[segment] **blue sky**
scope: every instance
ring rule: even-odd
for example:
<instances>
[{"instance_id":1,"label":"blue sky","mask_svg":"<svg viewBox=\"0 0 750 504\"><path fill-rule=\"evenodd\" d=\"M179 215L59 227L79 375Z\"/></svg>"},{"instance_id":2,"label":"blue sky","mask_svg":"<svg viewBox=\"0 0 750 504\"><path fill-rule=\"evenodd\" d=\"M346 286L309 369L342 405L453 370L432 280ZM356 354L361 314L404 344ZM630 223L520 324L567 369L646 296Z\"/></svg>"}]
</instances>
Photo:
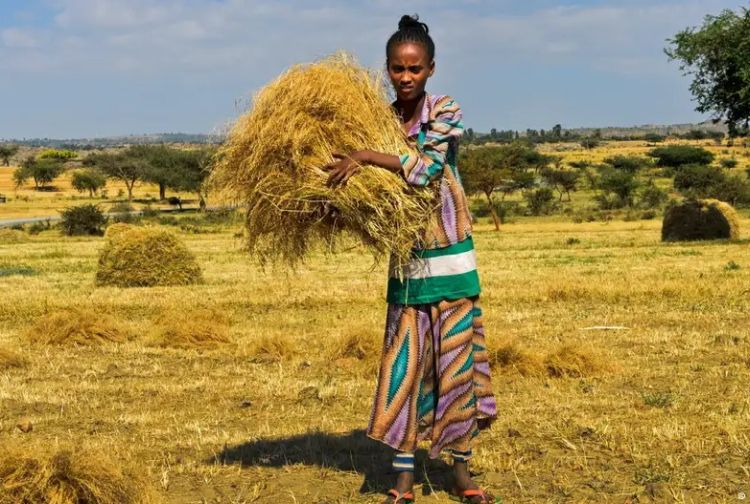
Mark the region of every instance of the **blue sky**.
<instances>
[{"instance_id":1,"label":"blue sky","mask_svg":"<svg viewBox=\"0 0 750 504\"><path fill-rule=\"evenodd\" d=\"M252 93L291 64L312 60L341 48L354 52L363 64L381 67L385 41L395 28L406 3L394 0L359 1L333 0L0 0L0 138L48 137L61 138L164 132L220 132L246 107ZM418 12L429 25L436 43L437 72L427 87L430 92L452 94L463 107L466 125L477 130L548 128L559 122L565 127L694 122L707 118L695 112L688 89L689 81L663 53L666 39L687 26L700 25L705 15L750 4L723 0L590 0L554 2L543 0L415 0L408 3L408 13Z\"/></svg>"}]
</instances>

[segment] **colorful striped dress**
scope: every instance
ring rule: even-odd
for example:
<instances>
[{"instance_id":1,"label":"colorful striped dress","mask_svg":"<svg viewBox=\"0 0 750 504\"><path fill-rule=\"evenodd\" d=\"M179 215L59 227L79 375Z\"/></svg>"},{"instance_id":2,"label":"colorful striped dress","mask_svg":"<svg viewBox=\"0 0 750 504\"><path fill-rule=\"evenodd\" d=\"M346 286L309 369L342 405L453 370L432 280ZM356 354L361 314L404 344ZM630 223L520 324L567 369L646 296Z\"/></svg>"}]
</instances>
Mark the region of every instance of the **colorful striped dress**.
<instances>
[{"instance_id":1,"label":"colorful striped dress","mask_svg":"<svg viewBox=\"0 0 750 504\"><path fill-rule=\"evenodd\" d=\"M489 424L498 414L490 380L490 372L479 301L480 287L468 205L457 168L458 142L463 132L462 113L452 97L427 94L419 120L408 133L413 148L400 156L404 177L410 184L420 186L439 184L440 204L426 224L424 235L409 264L397 269L393 261L389 269L386 326L381 365L367 435L400 451L414 451L419 440L430 440L429 457L436 458L444 448L466 453L480 428Z\"/></svg>"}]
</instances>

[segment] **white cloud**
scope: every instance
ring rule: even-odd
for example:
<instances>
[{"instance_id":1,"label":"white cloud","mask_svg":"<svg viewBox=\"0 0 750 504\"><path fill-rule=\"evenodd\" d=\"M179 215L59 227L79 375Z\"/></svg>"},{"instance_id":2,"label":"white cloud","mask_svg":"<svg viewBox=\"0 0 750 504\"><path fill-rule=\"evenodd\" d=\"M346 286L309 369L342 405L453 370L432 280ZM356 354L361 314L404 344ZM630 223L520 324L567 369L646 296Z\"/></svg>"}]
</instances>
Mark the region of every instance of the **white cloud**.
<instances>
[{"instance_id":1,"label":"white cloud","mask_svg":"<svg viewBox=\"0 0 750 504\"><path fill-rule=\"evenodd\" d=\"M39 47L41 43L37 36L30 31L17 28L8 28L0 31L0 39L5 47L12 49L29 49Z\"/></svg>"}]
</instances>

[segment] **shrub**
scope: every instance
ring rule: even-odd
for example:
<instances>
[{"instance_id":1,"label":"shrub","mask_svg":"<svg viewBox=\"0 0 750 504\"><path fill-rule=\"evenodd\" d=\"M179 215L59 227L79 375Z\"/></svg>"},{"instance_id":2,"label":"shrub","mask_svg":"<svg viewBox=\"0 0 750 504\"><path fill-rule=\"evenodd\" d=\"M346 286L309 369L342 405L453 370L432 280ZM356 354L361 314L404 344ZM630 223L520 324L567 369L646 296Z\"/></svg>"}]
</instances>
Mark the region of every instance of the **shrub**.
<instances>
[{"instance_id":1,"label":"shrub","mask_svg":"<svg viewBox=\"0 0 750 504\"><path fill-rule=\"evenodd\" d=\"M725 168L730 169L735 167L739 164L738 163L737 159L731 158L724 158L720 160L720 165Z\"/></svg>"},{"instance_id":2,"label":"shrub","mask_svg":"<svg viewBox=\"0 0 750 504\"><path fill-rule=\"evenodd\" d=\"M103 228L107 222L107 218L97 204L85 204L78 206L74 206L66 209L61 212L62 217L61 228L63 233L68 236L81 235L103 235Z\"/></svg>"},{"instance_id":3,"label":"shrub","mask_svg":"<svg viewBox=\"0 0 750 504\"><path fill-rule=\"evenodd\" d=\"M674 168L689 164L709 164L714 160L714 155L710 152L703 148L686 145L671 145L655 148L649 152L649 156L655 158L658 166Z\"/></svg>"},{"instance_id":4,"label":"shrub","mask_svg":"<svg viewBox=\"0 0 750 504\"><path fill-rule=\"evenodd\" d=\"M644 186L639 195L639 205L641 208L648 209L660 208L666 201L668 197L667 192L661 189L654 184L652 180L646 185Z\"/></svg>"},{"instance_id":5,"label":"shrub","mask_svg":"<svg viewBox=\"0 0 750 504\"><path fill-rule=\"evenodd\" d=\"M154 209L149 203L148 205L144 206L141 211L141 216L145 218L152 218L156 217L161 213L156 209Z\"/></svg>"},{"instance_id":6,"label":"shrub","mask_svg":"<svg viewBox=\"0 0 750 504\"><path fill-rule=\"evenodd\" d=\"M639 183L631 172L618 170L611 167L606 166L601 169L601 173L597 183L597 188L603 192L597 198L602 209L607 209L620 208L624 206L632 206L635 191L639 188Z\"/></svg>"},{"instance_id":7,"label":"shrub","mask_svg":"<svg viewBox=\"0 0 750 504\"><path fill-rule=\"evenodd\" d=\"M600 141L598 139L590 138L586 138L582 140L578 143L585 149L593 149L600 145Z\"/></svg>"},{"instance_id":8,"label":"shrub","mask_svg":"<svg viewBox=\"0 0 750 504\"><path fill-rule=\"evenodd\" d=\"M647 167L650 163L648 159L637 156L629 156L619 155L607 158L603 161L618 170L623 170L631 173L635 173L641 169Z\"/></svg>"},{"instance_id":9,"label":"shrub","mask_svg":"<svg viewBox=\"0 0 750 504\"><path fill-rule=\"evenodd\" d=\"M715 185L706 193L705 197L724 200L732 205L747 205L750 201L750 184L747 180L736 175L731 175L726 177L723 181Z\"/></svg>"},{"instance_id":10,"label":"shrub","mask_svg":"<svg viewBox=\"0 0 750 504\"><path fill-rule=\"evenodd\" d=\"M656 143L663 142L666 138L665 136L654 133L649 133L644 135L644 140L648 142Z\"/></svg>"},{"instance_id":11,"label":"shrub","mask_svg":"<svg viewBox=\"0 0 750 504\"><path fill-rule=\"evenodd\" d=\"M549 214L555 207L554 203L555 197L551 188L539 188L534 190L529 191L524 194L529 212L533 215Z\"/></svg>"},{"instance_id":12,"label":"shrub","mask_svg":"<svg viewBox=\"0 0 750 504\"><path fill-rule=\"evenodd\" d=\"M37 235L43 231L51 229L51 224L49 219L43 221L37 221L32 223L27 230L29 234L33 235Z\"/></svg>"},{"instance_id":13,"label":"shrub","mask_svg":"<svg viewBox=\"0 0 750 504\"><path fill-rule=\"evenodd\" d=\"M681 191L693 194L698 197L703 197L707 195L712 187L723 182L727 176L721 169L710 166L698 164L689 164L681 167L675 174L673 184L675 189Z\"/></svg>"},{"instance_id":14,"label":"shrub","mask_svg":"<svg viewBox=\"0 0 750 504\"><path fill-rule=\"evenodd\" d=\"M735 240L739 238L739 223L737 215L731 205L721 201L711 199L701 200L690 199L670 206L666 209L662 227L662 241L679 241L725 239Z\"/></svg>"}]
</instances>

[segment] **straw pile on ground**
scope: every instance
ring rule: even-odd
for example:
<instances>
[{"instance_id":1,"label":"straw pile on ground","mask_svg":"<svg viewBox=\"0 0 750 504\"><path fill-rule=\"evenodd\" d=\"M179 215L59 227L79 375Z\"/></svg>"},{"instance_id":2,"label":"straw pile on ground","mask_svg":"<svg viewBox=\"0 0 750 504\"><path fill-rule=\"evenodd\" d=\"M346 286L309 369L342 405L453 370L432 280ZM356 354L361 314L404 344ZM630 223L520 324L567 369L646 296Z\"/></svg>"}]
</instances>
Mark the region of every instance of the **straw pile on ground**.
<instances>
[{"instance_id":1,"label":"straw pile on ground","mask_svg":"<svg viewBox=\"0 0 750 504\"><path fill-rule=\"evenodd\" d=\"M671 207L666 210L662 227L662 241L681 241L726 239L735 240L739 239L739 222L736 212L732 206L727 203L714 199L705 199L703 200L687 200Z\"/></svg>"},{"instance_id":2,"label":"straw pile on ground","mask_svg":"<svg viewBox=\"0 0 750 504\"><path fill-rule=\"evenodd\" d=\"M19 230L6 228L0 228L0 245L9 244L24 243L32 240L24 232Z\"/></svg>"},{"instance_id":3,"label":"straw pile on ground","mask_svg":"<svg viewBox=\"0 0 750 504\"><path fill-rule=\"evenodd\" d=\"M18 368L26 366L26 359L22 356L16 352L7 348L0 347L0 370L12 368Z\"/></svg>"},{"instance_id":4,"label":"straw pile on ground","mask_svg":"<svg viewBox=\"0 0 750 504\"><path fill-rule=\"evenodd\" d=\"M258 93L251 111L239 118L217 156L210 182L225 198L242 201L247 209L246 221L248 250L261 260L292 265L302 260L314 244L322 242L331 248L342 231L350 232L377 256L393 252L397 258L406 258L421 234L422 226L436 201L432 190L415 190L397 175L376 167L365 166L342 188L330 188L325 185L328 173L322 168L332 161L334 152L346 154L359 150L368 149L394 154L404 153L407 142L398 119L389 105L382 79L358 65L348 56L340 54L311 64L295 66Z\"/></svg>"},{"instance_id":5,"label":"straw pile on ground","mask_svg":"<svg viewBox=\"0 0 750 504\"><path fill-rule=\"evenodd\" d=\"M141 475L119 467L100 452L79 450L50 450L48 446L36 448L29 446L9 446L5 443L0 458L0 504L150 504L160 502L158 496Z\"/></svg>"},{"instance_id":6,"label":"straw pile on ground","mask_svg":"<svg viewBox=\"0 0 750 504\"><path fill-rule=\"evenodd\" d=\"M120 224L110 227L105 235L106 241L100 253L96 275L96 284L124 287L144 287L174 285L189 285L202 281L201 271L192 252L171 232L154 227L139 227Z\"/></svg>"},{"instance_id":7,"label":"straw pile on ground","mask_svg":"<svg viewBox=\"0 0 750 504\"><path fill-rule=\"evenodd\" d=\"M177 313L169 313L162 315L155 325L151 337L150 344L154 346L187 349L214 349L232 342L229 334L230 330L229 321L225 315L212 310L194 310L187 315L183 312Z\"/></svg>"},{"instance_id":8,"label":"straw pile on ground","mask_svg":"<svg viewBox=\"0 0 750 504\"><path fill-rule=\"evenodd\" d=\"M124 342L134 337L131 331L116 319L108 314L82 308L73 308L50 313L43 316L26 331L26 338L33 343L53 345L71 345L94 346L109 343L119 343Z\"/></svg>"}]
</instances>

